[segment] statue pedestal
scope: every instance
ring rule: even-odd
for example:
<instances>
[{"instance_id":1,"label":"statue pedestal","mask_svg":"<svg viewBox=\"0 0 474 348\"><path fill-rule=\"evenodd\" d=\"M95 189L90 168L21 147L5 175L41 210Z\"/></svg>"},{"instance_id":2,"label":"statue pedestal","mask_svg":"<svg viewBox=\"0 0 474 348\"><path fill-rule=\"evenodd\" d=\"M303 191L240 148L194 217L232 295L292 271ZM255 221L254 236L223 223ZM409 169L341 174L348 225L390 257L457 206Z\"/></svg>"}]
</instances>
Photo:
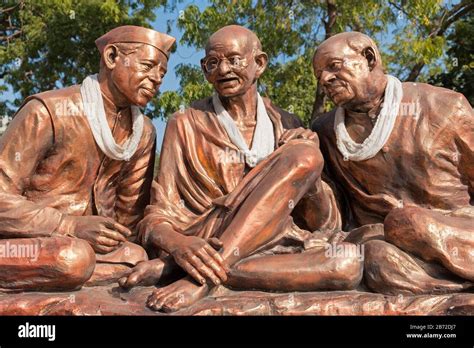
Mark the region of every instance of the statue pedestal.
<instances>
[{"instance_id":1,"label":"statue pedestal","mask_svg":"<svg viewBox=\"0 0 474 348\"><path fill-rule=\"evenodd\" d=\"M474 293L462 293L442 295L393 296L357 291L345 291L294 293L269 293L257 291L242 291L236 292L219 286L211 295L192 306L175 314L180 315L474 315ZM144 306L153 287L138 287L126 292L115 285L87 287L75 292L53 293L32 292L28 293L0 293L0 315L167 315L162 313L151 311Z\"/></svg>"}]
</instances>

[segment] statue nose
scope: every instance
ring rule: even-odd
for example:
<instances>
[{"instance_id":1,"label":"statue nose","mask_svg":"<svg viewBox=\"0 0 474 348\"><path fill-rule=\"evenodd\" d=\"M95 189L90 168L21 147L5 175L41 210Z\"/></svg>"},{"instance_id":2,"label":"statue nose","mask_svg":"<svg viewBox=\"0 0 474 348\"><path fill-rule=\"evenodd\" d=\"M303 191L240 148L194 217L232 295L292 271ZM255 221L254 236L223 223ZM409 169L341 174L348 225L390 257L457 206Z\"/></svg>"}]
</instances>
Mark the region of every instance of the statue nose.
<instances>
[{"instance_id":1,"label":"statue nose","mask_svg":"<svg viewBox=\"0 0 474 348\"><path fill-rule=\"evenodd\" d=\"M220 75L226 75L231 70L230 67L229 62L225 59L224 59L220 61L218 67Z\"/></svg>"},{"instance_id":2,"label":"statue nose","mask_svg":"<svg viewBox=\"0 0 474 348\"><path fill-rule=\"evenodd\" d=\"M149 76L149 79L156 85L160 85L162 81L161 75L159 70L157 69L153 69L153 70Z\"/></svg>"},{"instance_id":3,"label":"statue nose","mask_svg":"<svg viewBox=\"0 0 474 348\"><path fill-rule=\"evenodd\" d=\"M327 83L333 80L334 80L335 77L333 73L327 71L323 71L320 76L320 81L323 85L327 87Z\"/></svg>"}]
</instances>

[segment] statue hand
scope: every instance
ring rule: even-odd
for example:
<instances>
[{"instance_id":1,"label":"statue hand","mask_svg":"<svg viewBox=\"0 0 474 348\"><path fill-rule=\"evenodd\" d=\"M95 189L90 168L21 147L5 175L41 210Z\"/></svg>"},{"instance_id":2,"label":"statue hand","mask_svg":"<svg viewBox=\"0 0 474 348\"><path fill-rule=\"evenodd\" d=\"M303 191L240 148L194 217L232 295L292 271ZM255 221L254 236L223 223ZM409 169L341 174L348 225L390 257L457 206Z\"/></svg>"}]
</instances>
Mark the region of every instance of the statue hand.
<instances>
[{"instance_id":1,"label":"statue hand","mask_svg":"<svg viewBox=\"0 0 474 348\"><path fill-rule=\"evenodd\" d=\"M222 243L216 238L211 238L208 243L207 241L201 238L193 236L186 236L180 240L174 248L170 252L176 263L198 282L205 285L207 279L218 285L227 280L226 270L221 256L211 245L211 244L217 249L222 248Z\"/></svg>"},{"instance_id":2,"label":"statue hand","mask_svg":"<svg viewBox=\"0 0 474 348\"><path fill-rule=\"evenodd\" d=\"M300 127L301 128L289 129L284 131L279 140L279 145L283 145L289 142L290 140L295 139L305 139L318 141L318 137L316 133L308 129L307 129Z\"/></svg>"},{"instance_id":3,"label":"statue hand","mask_svg":"<svg viewBox=\"0 0 474 348\"><path fill-rule=\"evenodd\" d=\"M105 254L113 251L120 247L122 243L127 241L126 237L131 236L132 232L127 228L118 223L111 218L96 216L64 216L60 226L68 226L67 230L67 234L87 241L97 253Z\"/></svg>"}]
</instances>

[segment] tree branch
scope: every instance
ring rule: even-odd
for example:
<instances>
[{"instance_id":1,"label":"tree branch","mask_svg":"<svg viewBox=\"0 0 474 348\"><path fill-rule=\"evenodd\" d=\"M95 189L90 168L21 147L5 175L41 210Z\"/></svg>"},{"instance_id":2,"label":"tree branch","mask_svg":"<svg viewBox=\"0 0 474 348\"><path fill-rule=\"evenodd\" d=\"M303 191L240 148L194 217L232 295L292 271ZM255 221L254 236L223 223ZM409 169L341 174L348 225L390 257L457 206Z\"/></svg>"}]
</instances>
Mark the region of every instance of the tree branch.
<instances>
[{"instance_id":1,"label":"tree branch","mask_svg":"<svg viewBox=\"0 0 474 348\"><path fill-rule=\"evenodd\" d=\"M327 20L323 21L325 29L325 40L331 37L334 33L334 26L336 22L337 16L337 8L335 0L326 0L327 8ZM325 111L324 108L326 97L322 90L321 86L318 82L316 93L315 96L315 100L313 104L313 108L312 112L311 123Z\"/></svg>"},{"instance_id":2,"label":"tree branch","mask_svg":"<svg viewBox=\"0 0 474 348\"><path fill-rule=\"evenodd\" d=\"M445 31L449 28L449 26L455 22L463 16L474 10L474 3L470 3L472 4L466 4L466 6L458 11L453 13L448 13L449 18L443 23L438 33L437 32L437 36L439 36L443 35Z\"/></svg>"},{"instance_id":3,"label":"tree branch","mask_svg":"<svg viewBox=\"0 0 474 348\"><path fill-rule=\"evenodd\" d=\"M444 34L451 25L465 15L474 10L474 3L461 2L461 3L455 6L449 11L446 13L444 13L438 25L430 31L428 38L439 36L443 36ZM404 81L415 81L421 72L425 64L421 61L418 61L412 68L406 80Z\"/></svg>"},{"instance_id":4,"label":"tree branch","mask_svg":"<svg viewBox=\"0 0 474 348\"><path fill-rule=\"evenodd\" d=\"M325 27L325 39L329 39L328 38L333 35L333 28L337 18L337 10L335 0L327 0L326 3L327 3L328 15L328 20L324 21Z\"/></svg>"},{"instance_id":5,"label":"tree branch","mask_svg":"<svg viewBox=\"0 0 474 348\"><path fill-rule=\"evenodd\" d=\"M18 30L18 31L9 35L4 35L0 36L0 42L6 41L8 42L14 38L21 35L23 32L22 30Z\"/></svg>"},{"instance_id":6,"label":"tree branch","mask_svg":"<svg viewBox=\"0 0 474 348\"><path fill-rule=\"evenodd\" d=\"M0 14L1 14L13 11L16 7L20 6L22 4L21 2L11 7L7 8L0 8Z\"/></svg>"},{"instance_id":7,"label":"tree branch","mask_svg":"<svg viewBox=\"0 0 474 348\"><path fill-rule=\"evenodd\" d=\"M399 5L392 1L388 1L390 5L394 7L395 8L400 11L408 17L406 18L410 17L409 15L404 8L399 6Z\"/></svg>"}]
</instances>

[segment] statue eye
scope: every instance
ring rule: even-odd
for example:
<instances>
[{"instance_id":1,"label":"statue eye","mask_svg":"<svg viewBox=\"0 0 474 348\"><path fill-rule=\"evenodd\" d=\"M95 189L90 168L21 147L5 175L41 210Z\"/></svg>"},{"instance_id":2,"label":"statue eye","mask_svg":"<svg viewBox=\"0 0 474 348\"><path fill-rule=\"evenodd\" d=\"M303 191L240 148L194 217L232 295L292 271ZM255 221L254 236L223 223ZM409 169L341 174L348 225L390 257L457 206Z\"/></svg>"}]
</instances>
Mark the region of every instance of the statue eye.
<instances>
[{"instance_id":1,"label":"statue eye","mask_svg":"<svg viewBox=\"0 0 474 348\"><path fill-rule=\"evenodd\" d=\"M337 62L332 62L330 65L331 70L336 71L334 70L339 70L341 67L342 66L340 61L335 61Z\"/></svg>"},{"instance_id":2,"label":"statue eye","mask_svg":"<svg viewBox=\"0 0 474 348\"><path fill-rule=\"evenodd\" d=\"M216 69L218 65L219 60L215 58L211 58L206 61L205 66L207 71L211 71Z\"/></svg>"},{"instance_id":3,"label":"statue eye","mask_svg":"<svg viewBox=\"0 0 474 348\"><path fill-rule=\"evenodd\" d=\"M145 63L142 65L144 66L144 70L147 71L151 70L153 66L151 64Z\"/></svg>"}]
</instances>

